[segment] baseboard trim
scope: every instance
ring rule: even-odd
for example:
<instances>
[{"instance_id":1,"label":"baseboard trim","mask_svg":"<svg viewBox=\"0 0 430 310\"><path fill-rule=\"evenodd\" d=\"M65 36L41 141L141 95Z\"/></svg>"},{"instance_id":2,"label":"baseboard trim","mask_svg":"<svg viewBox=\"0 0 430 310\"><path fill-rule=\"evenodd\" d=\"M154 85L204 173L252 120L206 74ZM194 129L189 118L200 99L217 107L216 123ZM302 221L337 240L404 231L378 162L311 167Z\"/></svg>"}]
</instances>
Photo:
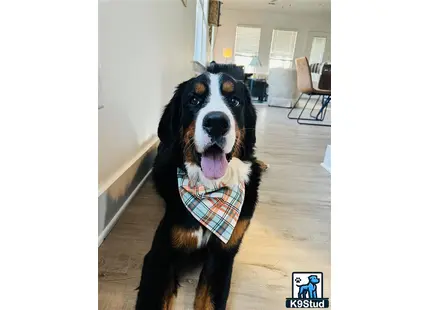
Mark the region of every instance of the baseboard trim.
<instances>
[{"instance_id":1,"label":"baseboard trim","mask_svg":"<svg viewBox=\"0 0 430 310\"><path fill-rule=\"evenodd\" d=\"M136 155L122 166L111 176L106 180L99 185L99 197L111 187L128 169L140 159L150 150L156 145L158 145L159 141L158 137L154 135L142 146Z\"/></svg>"},{"instance_id":2,"label":"baseboard trim","mask_svg":"<svg viewBox=\"0 0 430 310\"><path fill-rule=\"evenodd\" d=\"M111 178L99 189L98 206L98 246L100 246L118 221L120 217L136 194L148 178L152 171L153 164L157 151L159 140L144 148L144 151L140 151L131 162L129 162L124 166L115 174L115 178Z\"/></svg>"},{"instance_id":3,"label":"baseboard trim","mask_svg":"<svg viewBox=\"0 0 430 310\"><path fill-rule=\"evenodd\" d=\"M151 169L147 174L136 187L126 200L118 211L101 233L98 238L98 246L100 246L106 238L112 229L118 221L120 217L139 190L145 182L152 172L152 167Z\"/></svg>"}]
</instances>

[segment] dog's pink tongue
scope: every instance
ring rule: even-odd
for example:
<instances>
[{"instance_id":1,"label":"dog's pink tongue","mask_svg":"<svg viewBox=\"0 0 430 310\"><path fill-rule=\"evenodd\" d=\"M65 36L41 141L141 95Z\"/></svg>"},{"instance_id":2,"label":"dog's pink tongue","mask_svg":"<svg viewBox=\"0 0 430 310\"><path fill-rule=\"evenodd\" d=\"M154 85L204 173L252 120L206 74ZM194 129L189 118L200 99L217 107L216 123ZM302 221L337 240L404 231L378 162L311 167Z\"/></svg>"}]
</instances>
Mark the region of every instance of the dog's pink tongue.
<instances>
[{"instance_id":1,"label":"dog's pink tongue","mask_svg":"<svg viewBox=\"0 0 430 310\"><path fill-rule=\"evenodd\" d=\"M211 179L218 179L224 176L226 172L228 166L228 162L225 154L221 153L217 153L215 154L211 153L202 155L201 164L202 171L206 178Z\"/></svg>"}]
</instances>

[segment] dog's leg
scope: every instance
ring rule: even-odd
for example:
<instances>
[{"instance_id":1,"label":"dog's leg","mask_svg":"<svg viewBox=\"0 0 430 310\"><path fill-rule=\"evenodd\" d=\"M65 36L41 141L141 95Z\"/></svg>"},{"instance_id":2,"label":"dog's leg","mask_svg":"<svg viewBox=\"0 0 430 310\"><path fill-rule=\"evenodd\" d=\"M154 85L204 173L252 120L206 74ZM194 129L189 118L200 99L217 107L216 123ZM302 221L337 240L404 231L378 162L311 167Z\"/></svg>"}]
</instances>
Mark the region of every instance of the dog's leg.
<instances>
[{"instance_id":1,"label":"dog's leg","mask_svg":"<svg viewBox=\"0 0 430 310\"><path fill-rule=\"evenodd\" d=\"M317 298L316 289L314 286L310 292L311 294L311 298Z\"/></svg>"},{"instance_id":2,"label":"dog's leg","mask_svg":"<svg viewBox=\"0 0 430 310\"><path fill-rule=\"evenodd\" d=\"M299 298L306 298L306 296L307 292L305 287L303 286L301 286L299 292Z\"/></svg>"},{"instance_id":3,"label":"dog's leg","mask_svg":"<svg viewBox=\"0 0 430 310\"><path fill-rule=\"evenodd\" d=\"M226 309L227 300L229 295L231 278L234 258L238 251L244 235L249 226L250 221L250 217L244 217L242 212L242 217L238 222L229 241L225 244L218 240L209 244L209 254L201 272L194 305L196 310L222 310Z\"/></svg>"},{"instance_id":4,"label":"dog's leg","mask_svg":"<svg viewBox=\"0 0 430 310\"><path fill-rule=\"evenodd\" d=\"M298 298L304 298L303 295L303 290L301 286L299 286Z\"/></svg>"},{"instance_id":5,"label":"dog's leg","mask_svg":"<svg viewBox=\"0 0 430 310\"><path fill-rule=\"evenodd\" d=\"M145 257L142 269L141 279L135 309L138 310L144 310L148 309L155 310L168 310L173 309L173 305L174 299L177 293L178 283L176 266L174 264L176 260L169 243L165 236L167 236L166 231L161 224L156 233L152 247Z\"/></svg>"},{"instance_id":6,"label":"dog's leg","mask_svg":"<svg viewBox=\"0 0 430 310\"><path fill-rule=\"evenodd\" d=\"M307 286L304 286L302 292L302 296L299 298L311 298L307 296L310 296L309 293Z\"/></svg>"},{"instance_id":7,"label":"dog's leg","mask_svg":"<svg viewBox=\"0 0 430 310\"><path fill-rule=\"evenodd\" d=\"M234 259L234 254L228 251L220 251L215 253L211 253L208 258L203 267L196 292L194 307L195 310L222 310L226 309L227 301L229 294L232 271Z\"/></svg>"},{"instance_id":8,"label":"dog's leg","mask_svg":"<svg viewBox=\"0 0 430 310\"><path fill-rule=\"evenodd\" d=\"M173 309L173 305L174 299L177 293L177 288L178 286L173 267L161 253L151 250L145 257L144 262L137 300L136 303L136 310L152 309L157 310Z\"/></svg>"}]
</instances>

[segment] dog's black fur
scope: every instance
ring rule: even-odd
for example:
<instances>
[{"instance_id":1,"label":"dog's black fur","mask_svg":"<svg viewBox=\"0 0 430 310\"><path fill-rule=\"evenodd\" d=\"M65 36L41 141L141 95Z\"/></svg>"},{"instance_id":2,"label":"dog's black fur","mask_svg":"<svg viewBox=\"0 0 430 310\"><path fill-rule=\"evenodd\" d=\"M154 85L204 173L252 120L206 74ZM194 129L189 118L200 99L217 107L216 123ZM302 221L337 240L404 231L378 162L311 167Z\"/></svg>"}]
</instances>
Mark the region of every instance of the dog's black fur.
<instances>
[{"instance_id":1,"label":"dog's black fur","mask_svg":"<svg viewBox=\"0 0 430 310\"><path fill-rule=\"evenodd\" d=\"M235 232L238 238L229 241L228 245L223 244L216 236L212 235L205 247L199 248L191 246L175 246L172 234L174 228L179 229L183 232L192 232L201 227L206 230L185 208L179 195L177 180L177 166L185 171L184 138L184 133L194 120L198 111L195 106L188 104L197 95L193 93L193 85L199 81L205 83L206 73L179 84L172 99L165 108L159 124L158 131L160 142L153 169L153 180L157 191L164 200L166 209L165 214L156 231L150 251L145 255L136 305L137 310L148 310L171 309L173 300L176 295L180 276L188 269L203 264L195 299L195 309L225 309L229 293L234 258L238 251L243 236L253 215L258 198L258 190L260 182L261 169L254 156L256 118L256 110L252 104L248 88L241 82L236 80L224 73L228 68L213 63L206 69L210 73L221 73L222 79L233 80L235 84L234 98L240 102L240 107L230 107L233 113L238 126L244 133L238 158L243 161L252 162L249 181L245 187L245 198ZM231 93L224 98L228 104ZM205 94L199 97L204 103ZM199 161L197 153L194 160ZM246 224L240 226L241 222Z\"/></svg>"}]
</instances>

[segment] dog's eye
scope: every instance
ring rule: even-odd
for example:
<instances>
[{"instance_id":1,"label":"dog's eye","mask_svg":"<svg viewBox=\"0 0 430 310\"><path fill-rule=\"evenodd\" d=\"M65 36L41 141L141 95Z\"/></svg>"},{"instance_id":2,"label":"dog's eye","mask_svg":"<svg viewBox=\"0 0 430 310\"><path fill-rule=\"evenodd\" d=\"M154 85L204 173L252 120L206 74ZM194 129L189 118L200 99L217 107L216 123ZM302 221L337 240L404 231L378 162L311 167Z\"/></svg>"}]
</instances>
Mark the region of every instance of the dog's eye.
<instances>
[{"instance_id":1,"label":"dog's eye","mask_svg":"<svg viewBox=\"0 0 430 310\"><path fill-rule=\"evenodd\" d=\"M229 100L230 104L234 107L238 106L240 103L238 99L233 97L234 98L230 98Z\"/></svg>"},{"instance_id":2,"label":"dog's eye","mask_svg":"<svg viewBox=\"0 0 430 310\"><path fill-rule=\"evenodd\" d=\"M191 104L194 105L198 105L200 104L200 100L196 97L192 97L190 101Z\"/></svg>"}]
</instances>

